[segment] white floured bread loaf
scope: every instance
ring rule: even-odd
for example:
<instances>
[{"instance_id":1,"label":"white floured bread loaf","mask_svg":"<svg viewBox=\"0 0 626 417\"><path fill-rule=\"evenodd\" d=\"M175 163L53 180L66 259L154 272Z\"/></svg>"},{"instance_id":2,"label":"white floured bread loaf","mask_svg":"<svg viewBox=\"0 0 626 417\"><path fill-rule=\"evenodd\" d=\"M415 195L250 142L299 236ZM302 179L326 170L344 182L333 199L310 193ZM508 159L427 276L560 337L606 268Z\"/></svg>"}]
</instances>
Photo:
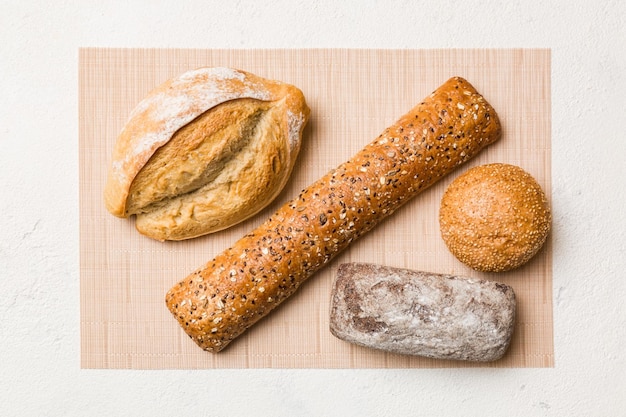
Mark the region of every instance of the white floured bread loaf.
<instances>
[{"instance_id":1,"label":"white floured bread loaf","mask_svg":"<svg viewBox=\"0 0 626 417\"><path fill-rule=\"evenodd\" d=\"M136 215L136 227L140 233L158 240L182 240L222 230L247 219L268 205L281 191L290 175L301 145L302 133L310 112L302 92L292 85L262 78L246 72L230 68L208 67L190 71L167 81L155 89L135 107L115 144L104 194L106 209L119 218Z\"/></svg>"}]
</instances>

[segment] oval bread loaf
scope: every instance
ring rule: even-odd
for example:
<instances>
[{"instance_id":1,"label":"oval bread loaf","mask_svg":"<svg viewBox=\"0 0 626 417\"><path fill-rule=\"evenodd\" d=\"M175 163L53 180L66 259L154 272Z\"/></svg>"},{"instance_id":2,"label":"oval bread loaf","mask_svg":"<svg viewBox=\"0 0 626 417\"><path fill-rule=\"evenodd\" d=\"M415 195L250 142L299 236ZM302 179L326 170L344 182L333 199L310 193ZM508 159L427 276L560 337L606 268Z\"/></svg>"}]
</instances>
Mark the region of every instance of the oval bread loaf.
<instances>
[{"instance_id":1,"label":"oval bread loaf","mask_svg":"<svg viewBox=\"0 0 626 417\"><path fill-rule=\"evenodd\" d=\"M206 67L184 73L159 86L136 106L116 142L104 194L107 210L119 217L136 216L136 227L139 232L157 240L181 240L219 231L247 219L268 205L284 187L293 167L300 148L302 131L309 116L309 111L302 92L292 85L262 78L237 69Z\"/></svg>"},{"instance_id":2,"label":"oval bread loaf","mask_svg":"<svg viewBox=\"0 0 626 417\"><path fill-rule=\"evenodd\" d=\"M474 156L482 149L500 138L501 126L495 111L466 80L458 77L449 80L349 160L330 172L302 191L300 195L283 206L264 223L170 289L166 296L166 304L186 332L199 346L208 351L217 352L289 297L303 282L356 239L371 229L405 203L454 169Z\"/></svg>"},{"instance_id":3,"label":"oval bread loaf","mask_svg":"<svg viewBox=\"0 0 626 417\"><path fill-rule=\"evenodd\" d=\"M442 274L431 273L364 263L340 264L332 288L330 312L330 332L339 339L367 347L401 354L416 355L433 358L475 361L493 361L501 358L508 348L514 330L516 304L514 291L510 286L490 281Z\"/></svg>"}]
</instances>

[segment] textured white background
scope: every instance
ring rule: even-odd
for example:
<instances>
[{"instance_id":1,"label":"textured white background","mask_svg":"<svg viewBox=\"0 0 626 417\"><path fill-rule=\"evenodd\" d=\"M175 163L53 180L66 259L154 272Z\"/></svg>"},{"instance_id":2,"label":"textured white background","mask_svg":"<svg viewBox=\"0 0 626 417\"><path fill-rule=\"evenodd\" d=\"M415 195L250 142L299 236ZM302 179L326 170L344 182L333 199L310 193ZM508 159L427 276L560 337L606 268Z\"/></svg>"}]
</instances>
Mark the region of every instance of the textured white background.
<instances>
[{"instance_id":1,"label":"textured white background","mask_svg":"<svg viewBox=\"0 0 626 417\"><path fill-rule=\"evenodd\" d=\"M0 233L0 416L367 416L427 415L432 416L626 416L626 307L626 225L624 179L626 175L626 134L622 125L626 118L626 4L622 1L344 1L170 1L0 1ZM305 370L112 371L79 369L77 49L85 46L108 47L272 48L339 47L362 48L522 47L552 47L554 266L555 369Z\"/></svg>"}]
</instances>

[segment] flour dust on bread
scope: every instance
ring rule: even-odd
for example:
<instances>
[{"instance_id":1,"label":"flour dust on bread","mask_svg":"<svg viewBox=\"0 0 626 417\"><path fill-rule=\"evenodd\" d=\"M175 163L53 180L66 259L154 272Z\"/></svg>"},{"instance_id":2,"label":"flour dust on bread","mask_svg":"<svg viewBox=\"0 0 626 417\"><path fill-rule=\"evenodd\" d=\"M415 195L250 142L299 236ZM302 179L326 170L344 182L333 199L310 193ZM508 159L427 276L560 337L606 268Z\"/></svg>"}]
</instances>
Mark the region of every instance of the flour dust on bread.
<instances>
[{"instance_id":1,"label":"flour dust on bread","mask_svg":"<svg viewBox=\"0 0 626 417\"><path fill-rule=\"evenodd\" d=\"M106 209L116 216L125 218L136 214L136 228L140 233L158 240L183 240L222 230L249 218L264 208L275 199L288 180L301 146L302 133L310 112L302 92L293 85L263 78L235 68L206 67L186 72L161 84L135 107L115 143L104 194Z\"/></svg>"},{"instance_id":2,"label":"flour dust on bread","mask_svg":"<svg viewBox=\"0 0 626 417\"><path fill-rule=\"evenodd\" d=\"M516 303L514 289L503 283L461 276L434 273L367 263L345 263L338 266L331 292L329 328L332 334L341 340L370 348L401 354L415 355L439 359L479 361L493 361L501 358L509 348L515 325Z\"/></svg>"}]
</instances>

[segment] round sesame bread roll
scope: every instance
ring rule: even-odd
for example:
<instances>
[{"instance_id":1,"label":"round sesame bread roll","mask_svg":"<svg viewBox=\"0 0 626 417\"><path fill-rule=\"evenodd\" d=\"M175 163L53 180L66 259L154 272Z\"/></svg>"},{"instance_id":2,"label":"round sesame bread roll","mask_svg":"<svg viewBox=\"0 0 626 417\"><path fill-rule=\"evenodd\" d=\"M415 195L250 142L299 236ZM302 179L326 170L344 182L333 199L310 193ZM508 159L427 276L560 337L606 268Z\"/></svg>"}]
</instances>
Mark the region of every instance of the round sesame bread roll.
<instances>
[{"instance_id":1,"label":"round sesame bread roll","mask_svg":"<svg viewBox=\"0 0 626 417\"><path fill-rule=\"evenodd\" d=\"M449 249L461 262L476 270L486 272L500 272L514 269L528 262L539 250L545 242L551 226L551 214L545 194L535 179L520 167L508 164L496 163L479 166L469 170L450 184L442 197L439 216L441 235Z\"/></svg>"},{"instance_id":2,"label":"round sesame bread roll","mask_svg":"<svg viewBox=\"0 0 626 417\"><path fill-rule=\"evenodd\" d=\"M153 90L135 107L115 144L104 193L106 208L114 215L120 217L136 216L136 228L140 233L158 240L183 240L225 229L254 215L275 199L288 180L301 146L302 132L309 116L309 111L302 92L294 86L235 69L220 67L203 67L182 74L167 81Z\"/></svg>"},{"instance_id":3,"label":"round sesame bread roll","mask_svg":"<svg viewBox=\"0 0 626 417\"><path fill-rule=\"evenodd\" d=\"M350 159L303 190L298 196L278 209L269 219L206 264L172 287L166 295L166 305L189 336L204 350L218 352L294 293L302 283L357 239L370 230L408 201L500 138L501 126L495 111L470 83L459 77L450 79Z\"/></svg>"}]
</instances>

